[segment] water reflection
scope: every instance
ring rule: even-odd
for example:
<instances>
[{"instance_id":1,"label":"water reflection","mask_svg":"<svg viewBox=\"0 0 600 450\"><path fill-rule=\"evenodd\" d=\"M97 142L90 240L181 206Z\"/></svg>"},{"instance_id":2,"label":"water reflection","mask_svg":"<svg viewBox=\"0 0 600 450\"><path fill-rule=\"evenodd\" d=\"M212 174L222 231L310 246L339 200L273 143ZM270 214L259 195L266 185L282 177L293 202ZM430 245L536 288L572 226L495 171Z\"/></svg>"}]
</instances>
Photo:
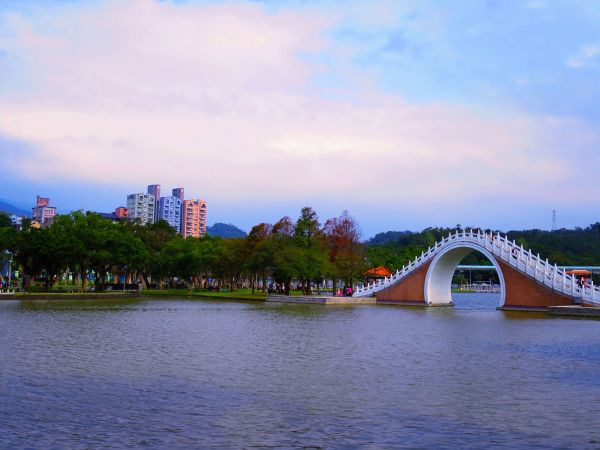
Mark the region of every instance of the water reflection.
<instances>
[{"instance_id":1,"label":"water reflection","mask_svg":"<svg viewBox=\"0 0 600 450\"><path fill-rule=\"evenodd\" d=\"M600 367L600 335L596 321L557 320L518 313L528 320L516 319L496 310L494 298L460 297L453 308L400 308L392 306L326 307L315 305L274 305L251 302L141 299L132 301L1 303L0 313L0 448L95 448L108 447L199 448L296 447L351 448L465 448L597 448L600 441L600 383L596 382Z\"/></svg>"}]
</instances>

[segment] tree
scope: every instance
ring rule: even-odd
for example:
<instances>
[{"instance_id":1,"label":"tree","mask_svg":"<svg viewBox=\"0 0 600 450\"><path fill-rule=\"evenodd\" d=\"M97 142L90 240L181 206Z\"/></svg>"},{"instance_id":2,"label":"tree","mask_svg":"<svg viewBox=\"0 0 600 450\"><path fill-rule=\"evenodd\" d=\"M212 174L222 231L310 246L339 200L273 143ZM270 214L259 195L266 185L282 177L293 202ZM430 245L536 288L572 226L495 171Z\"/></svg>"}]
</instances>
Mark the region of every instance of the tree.
<instances>
[{"instance_id":1,"label":"tree","mask_svg":"<svg viewBox=\"0 0 600 450\"><path fill-rule=\"evenodd\" d=\"M148 257L143 270L143 276L148 285L152 279L161 287L163 278L167 276L169 271L167 260L168 259L164 253L164 249L167 243L178 237L176 230L164 220L160 220L154 223L143 226L134 223L128 227L132 234L139 236L146 248L148 253Z\"/></svg>"},{"instance_id":2,"label":"tree","mask_svg":"<svg viewBox=\"0 0 600 450\"><path fill-rule=\"evenodd\" d=\"M311 280L320 281L324 274L328 272L328 260L326 252L326 245L323 232L320 228L320 224L316 213L311 207L303 207L294 229L294 241L297 247L300 251L297 255L296 268L298 277L302 283L302 289L305 294L310 295L311 291Z\"/></svg>"},{"instance_id":3,"label":"tree","mask_svg":"<svg viewBox=\"0 0 600 450\"><path fill-rule=\"evenodd\" d=\"M221 279L226 281L229 287L230 292L234 291L236 287L236 279L239 279L244 270L245 261L246 245L245 239L239 238L230 238L223 241L216 256L214 263L214 273Z\"/></svg>"},{"instance_id":4,"label":"tree","mask_svg":"<svg viewBox=\"0 0 600 450\"><path fill-rule=\"evenodd\" d=\"M344 281L346 285L352 285L353 280L358 279L364 272L367 268L364 259L364 249L360 242L361 233L357 223L346 210L337 218L329 219L324 225L323 230L326 240L329 253L329 260L331 264L331 269L330 274L335 288L336 281L339 277Z\"/></svg>"},{"instance_id":5,"label":"tree","mask_svg":"<svg viewBox=\"0 0 600 450\"><path fill-rule=\"evenodd\" d=\"M9 216L6 214L2 212L0 212L0 228L7 228L12 226L12 222Z\"/></svg>"},{"instance_id":6,"label":"tree","mask_svg":"<svg viewBox=\"0 0 600 450\"><path fill-rule=\"evenodd\" d=\"M289 237L293 236L295 231L294 226L289 216L285 216L274 224L271 231L273 235L280 235Z\"/></svg>"},{"instance_id":7,"label":"tree","mask_svg":"<svg viewBox=\"0 0 600 450\"><path fill-rule=\"evenodd\" d=\"M261 244L271 236L272 226L265 223L260 223L252 228L245 241L246 242L245 257L246 268L250 275L250 280L252 292L254 294L256 285L256 281L260 274L264 280L266 277L266 273L267 267L264 255L261 251L263 246ZM263 291L265 286L263 281Z\"/></svg>"}]
</instances>

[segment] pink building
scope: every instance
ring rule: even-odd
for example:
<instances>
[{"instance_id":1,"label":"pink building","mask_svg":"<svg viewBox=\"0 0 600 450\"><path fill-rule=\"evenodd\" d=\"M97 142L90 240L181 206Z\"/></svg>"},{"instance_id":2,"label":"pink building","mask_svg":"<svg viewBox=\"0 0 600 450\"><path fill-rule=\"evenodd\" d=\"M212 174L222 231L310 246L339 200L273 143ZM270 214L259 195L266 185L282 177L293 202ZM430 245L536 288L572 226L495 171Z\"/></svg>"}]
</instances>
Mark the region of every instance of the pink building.
<instances>
[{"instance_id":1,"label":"pink building","mask_svg":"<svg viewBox=\"0 0 600 450\"><path fill-rule=\"evenodd\" d=\"M119 218L127 218L128 216L128 209L125 207L117 207L114 212L115 216Z\"/></svg>"},{"instance_id":2,"label":"pink building","mask_svg":"<svg viewBox=\"0 0 600 450\"><path fill-rule=\"evenodd\" d=\"M184 200L182 208L182 224L181 233L184 238L193 237L198 238L206 234L206 223L207 203L202 200Z\"/></svg>"},{"instance_id":3,"label":"pink building","mask_svg":"<svg viewBox=\"0 0 600 450\"><path fill-rule=\"evenodd\" d=\"M43 227L50 225L57 214L56 207L50 206L50 199L41 197L38 195L36 198L36 206L32 208L32 219L38 221L41 225Z\"/></svg>"}]
</instances>

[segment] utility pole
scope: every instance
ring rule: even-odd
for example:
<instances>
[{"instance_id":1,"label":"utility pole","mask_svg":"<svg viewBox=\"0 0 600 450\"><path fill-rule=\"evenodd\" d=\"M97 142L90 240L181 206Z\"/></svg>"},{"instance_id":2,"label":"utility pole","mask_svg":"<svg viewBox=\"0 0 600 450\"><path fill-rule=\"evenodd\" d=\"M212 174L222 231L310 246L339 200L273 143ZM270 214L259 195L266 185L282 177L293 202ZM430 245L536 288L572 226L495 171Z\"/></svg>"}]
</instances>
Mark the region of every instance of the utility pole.
<instances>
[{"instance_id":1,"label":"utility pole","mask_svg":"<svg viewBox=\"0 0 600 450\"><path fill-rule=\"evenodd\" d=\"M11 252L8 263L8 287L7 292L10 292L11 282L12 263L13 261L12 256L13 256Z\"/></svg>"}]
</instances>

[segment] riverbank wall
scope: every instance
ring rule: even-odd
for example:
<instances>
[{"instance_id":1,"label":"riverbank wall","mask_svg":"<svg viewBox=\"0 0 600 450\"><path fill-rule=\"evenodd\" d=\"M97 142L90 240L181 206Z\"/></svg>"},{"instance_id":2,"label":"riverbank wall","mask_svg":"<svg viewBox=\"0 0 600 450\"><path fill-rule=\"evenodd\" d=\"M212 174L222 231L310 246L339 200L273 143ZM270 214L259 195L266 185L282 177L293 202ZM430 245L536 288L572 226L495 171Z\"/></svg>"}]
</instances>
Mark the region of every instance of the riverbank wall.
<instances>
[{"instance_id":1,"label":"riverbank wall","mask_svg":"<svg viewBox=\"0 0 600 450\"><path fill-rule=\"evenodd\" d=\"M50 292L46 293L25 293L20 292L16 293L4 293L0 294L0 300L92 300L115 299L126 299L139 297L142 295L137 292L127 292L77 293L54 293Z\"/></svg>"},{"instance_id":2,"label":"riverbank wall","mask_svg":"<svg viewBox=\"0 0 600 450\"><path fill-rule=\"evenodd\" d=\"M272 294L267 296L266 301L276 303L299 304L309 304L332 305L350 305L373 304L377 303L375 297L339 297L317 296L297 296L275 295Z\"/></svg>"}]
</instances>

